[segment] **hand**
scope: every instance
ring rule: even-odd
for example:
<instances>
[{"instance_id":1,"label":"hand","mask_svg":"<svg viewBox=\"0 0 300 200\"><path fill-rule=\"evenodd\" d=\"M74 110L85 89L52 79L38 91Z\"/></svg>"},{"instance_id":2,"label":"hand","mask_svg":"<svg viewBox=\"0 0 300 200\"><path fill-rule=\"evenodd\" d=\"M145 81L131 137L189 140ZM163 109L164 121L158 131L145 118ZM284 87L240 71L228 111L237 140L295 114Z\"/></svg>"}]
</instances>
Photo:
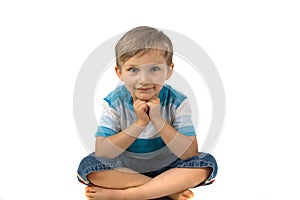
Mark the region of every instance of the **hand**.
<instances>
[{"instance_id":1,"label":"hand","mask_svg":"<svg viewBox=\"0 0 300 200\"><path fill-rule=\"evenodd\" d=\"M147 126L150 121L150 119L147 113L147 112L149 109L146 101L144 101L137 99L133 93L131 95L133 99L133 105L136 116L137 116L136 123L141 126Z\"/></svg>"},{"instance_id":2,"label":"hand","mask_svg":"<svg viewBox=\"0 0 300 200\"><path fill-rule=\"evenodd\" d=\"M151 98L151 99L146 102L148 103L146 103L149 108L149 116L152 122L153 121L161 120L163 119L161 115L160 108L160 100L158 96L156 94L155 96Z\"/></svg>"}]
</instances>

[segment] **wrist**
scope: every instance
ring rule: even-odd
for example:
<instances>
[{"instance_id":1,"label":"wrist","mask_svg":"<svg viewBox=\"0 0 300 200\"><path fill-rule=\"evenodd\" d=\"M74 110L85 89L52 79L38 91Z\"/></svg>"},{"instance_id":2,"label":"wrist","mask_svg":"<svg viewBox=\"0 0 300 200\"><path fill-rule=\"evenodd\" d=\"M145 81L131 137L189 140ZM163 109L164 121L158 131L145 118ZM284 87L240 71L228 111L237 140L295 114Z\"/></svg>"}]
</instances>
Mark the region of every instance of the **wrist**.
<instances>
[{"instance_id":1,"label":"wrist","mask_svg":"<svg viewBox=\"0 0 300 200\"><path fill-rule=\"evenodd\" d=\"M153 119L152 122L155 127L159 133L161 130L162 130L166 122L163 118L155 118L157 119Z\"/></svg>"},{"instance_id":2,"label":"wrist","mask_svg":"<svg viewBox=\"0 0 300 200\"><path fill-rule=\"evenodd\" d=\"M164 118L160 116L160 117L151 118L152 123L155 124L159 124L163 122L164 121L166 120L162 119Z\"/></svg>"},{"instance_id":3,"label":"wrist","mask_svg":"<svg viewBox=\"0 0 300 200\"><path fill-rule=\"evenodd\" d=\"M146 122L137 120L137 122L136 120L133 124L137 125L137 126L145 128L148 124L150 122Z\"/></svg>"},{"instance_id":4,"label":"wrist","mask_svg":"<svg viewBox=\"0 0 300 200\"><path fill-rule=\"evenodd\" d=\"M138 137L143 130L146 126L142 126L136 123L134 123L128 127L124 130L122 131L125 133L130 136L134 137Z\"/></svg>"}]
</instances>

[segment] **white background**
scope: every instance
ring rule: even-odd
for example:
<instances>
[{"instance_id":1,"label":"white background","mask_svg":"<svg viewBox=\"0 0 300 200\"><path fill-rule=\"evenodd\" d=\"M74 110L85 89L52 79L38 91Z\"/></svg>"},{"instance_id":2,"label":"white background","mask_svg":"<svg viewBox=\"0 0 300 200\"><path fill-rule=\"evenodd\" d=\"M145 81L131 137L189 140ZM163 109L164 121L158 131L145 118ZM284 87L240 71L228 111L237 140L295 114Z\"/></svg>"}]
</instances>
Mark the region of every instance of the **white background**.
<instances>
[{"instance_id":1,"label":"white background","mask_svg":"<svg viewBox=\"0 0 300 200\"><path fill-rule=\"evenodd\" d=\"M299 73L300 62L299 55L300 50L299 7L296 1L285 0L279 1L173 1L114 1L41 1L0 1L0 92L1 96L0 111L0 200L39 199L84 199L84 186L76 182L76 171L80 160L87 154L78 137L73 119L72 106L74 85L81 66L89 54L100 44L113 36L139 25L147 25L179 32L197 42L209 55L215 64L222 78L226 95L226 120L222 135L213 153L219 164L219 173L216 181L213 185L195 190L197 199L217 200L222 199L247 199L251 200L300 199L297 185L300 177L299 144L297 136L300 132L299 123L300 116Z\"/></svg>"}]
</instances>

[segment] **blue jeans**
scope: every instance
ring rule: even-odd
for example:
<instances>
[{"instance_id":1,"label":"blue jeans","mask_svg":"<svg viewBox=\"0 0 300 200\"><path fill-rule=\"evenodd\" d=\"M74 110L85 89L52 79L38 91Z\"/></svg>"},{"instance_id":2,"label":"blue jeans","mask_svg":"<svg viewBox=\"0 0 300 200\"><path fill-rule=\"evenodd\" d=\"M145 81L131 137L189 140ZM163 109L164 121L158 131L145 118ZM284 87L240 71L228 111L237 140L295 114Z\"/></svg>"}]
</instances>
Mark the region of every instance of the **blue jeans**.
<instances>
[{"instance_id":1,"label":"blue jeans","mask_svg":"<svg viewBox=\"0 0 300 200\"><path fill-rule=\"evenodd\" d=\"M115 158L111 159L106 158L102 157L96 157L94 153L90 154L82 160L78 168L77 177L79 181L87 185L91 184L87 178L87 175L91 173L96 172L121 168L125 168L130 169L139 173L147 176L153 178L166 171L170 169L177 168L202 168L211 167L212 171L208 179L203 183L197 186L203 185L207 185L212 183L217 174L218 167L216 161L213 156L207 153L201 153L196 156L189 158L185 160L182 160L174 156L170 156L166 157L162 155L151 159L139 159L128 156L124 153Z\"/></svg>"}]
</instances>

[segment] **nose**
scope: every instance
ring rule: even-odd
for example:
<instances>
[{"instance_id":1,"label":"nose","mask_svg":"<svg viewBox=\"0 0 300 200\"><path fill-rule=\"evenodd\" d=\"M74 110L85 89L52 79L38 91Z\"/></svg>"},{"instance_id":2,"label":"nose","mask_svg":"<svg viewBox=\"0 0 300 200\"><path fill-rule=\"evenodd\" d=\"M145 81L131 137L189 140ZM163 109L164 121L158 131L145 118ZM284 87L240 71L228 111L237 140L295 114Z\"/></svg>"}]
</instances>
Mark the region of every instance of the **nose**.
<instances>
[{"instance_id":1,"label":"nose","mask_svg":"<svg viewBox=\"0 0 300 200\"><path fill-rule=\"evenodd\" d=\"M148 74L146 70L141 70L139 74L139 83L141 84L145 84L150 83L150 77L149 72Z\"/></svg>"}]
</instances>

